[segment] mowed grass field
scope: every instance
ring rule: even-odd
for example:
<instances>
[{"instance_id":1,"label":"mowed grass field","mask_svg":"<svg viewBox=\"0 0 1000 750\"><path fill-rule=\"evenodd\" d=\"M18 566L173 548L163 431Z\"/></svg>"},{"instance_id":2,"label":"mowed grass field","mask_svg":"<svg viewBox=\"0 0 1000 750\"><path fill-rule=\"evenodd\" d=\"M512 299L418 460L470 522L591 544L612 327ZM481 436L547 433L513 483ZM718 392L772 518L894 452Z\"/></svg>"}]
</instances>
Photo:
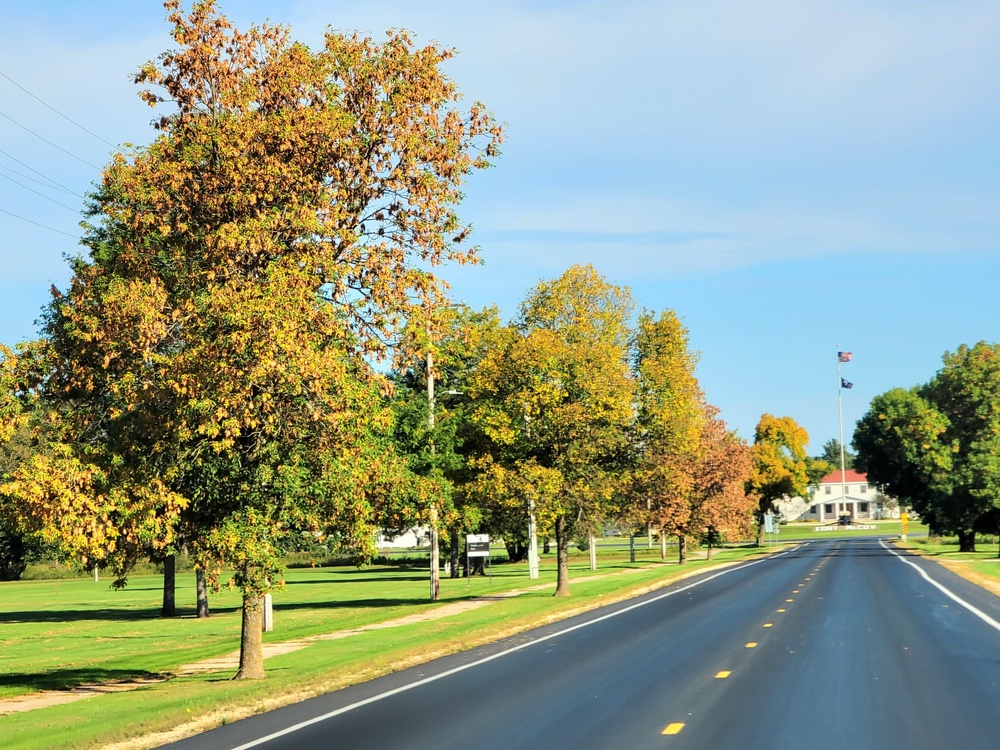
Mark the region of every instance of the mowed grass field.
<instances>
[{"instance_id":1,"label":"mowed grass field","mask_svg":"<svg viewBox=\"0 0 1000 750\"><path fill-rule=\"evenodd\" d=\"M572 598L553 598L551 585L451 616L312 643L302 649L266 660L268 679L257 682L231 682L232 670L173 678L127 692L109 693L71 703L0 716L0 745L7 750L34 748L94 748L196 722L201 729L301 697L335 689L432 658L465 649L618 599L721 562L738 561L768 553L768 549L736 548L716 550L711 561L694 559L682 567L643 546L637 547L637 562L629 563L627 548L599 548L599 570L591 572L585 552L571 558ZM186 664L238 650L240 629L240 593L226 590L210 597L212 617L200 620L194 618L194 575L178 575L179 617L161 619L162 577L137 575L121 592L87 578L0 583L0 700L87 683L161 677ZM430 603L427 567L309 568L287 570L285 587L274 594L275 631L264 635L266 644L350 629L429 611L451 602L555 582L554 555L542 560L540 581L528 580L526 565L495 565L492 578L442 579L442 601Z\"/></svg>"},{"instance_id":2,"label":"mowed grass field","mask_svg":"<svg viewBox=\"0 0 1000 750\"><path fill-rule=\"evenodd\" d=\"M899 520L884 520L876 521L858 520L856 526L874 525L877 529L838 529L834 531L820 531L823 525L816 523L793 523L781 525L779 534L767 538L784 542L831 538L849 538L865 536L874 536L897 535L901 534L901 524ZM911 520L908 524L907 534L918 537L927 535L927 525Z\"/></svg>"}]
</instances>

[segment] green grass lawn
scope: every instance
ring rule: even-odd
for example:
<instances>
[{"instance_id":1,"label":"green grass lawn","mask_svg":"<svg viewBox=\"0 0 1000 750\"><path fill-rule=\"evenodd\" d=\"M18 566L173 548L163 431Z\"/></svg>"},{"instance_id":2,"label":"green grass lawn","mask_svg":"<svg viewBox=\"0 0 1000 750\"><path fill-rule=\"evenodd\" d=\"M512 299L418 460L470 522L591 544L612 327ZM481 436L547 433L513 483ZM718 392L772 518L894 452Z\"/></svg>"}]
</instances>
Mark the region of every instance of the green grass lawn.
<instances>
[{"instance_id":1,"label":"green grass lawn","mask_svg":"<svg viewBox=\"0 0 1000 750\"><path fill-rule=\"evenodd\" d=\"M856 525L875 525L877 529L839 529L835 531L816 531L823 525L814 523L793 523L781 525L777 539L784 542L830 538L845 538L869 536L897 535L901 533L900 520L884 520L882 521L858 521ZM920 536L927 533L927 525L910 521L908 525L908 535Z\"/></svg>"},{"instance_id":2,"label":"green grass lawn","mask_svg":"<svg viewBox=\"0 0 1000 750\"><path fill-rule=\"evenodd\" d=\"M929 537L910 539L903 545L927 557L939 559L943 561L988 561L998 558L998 544L996 536L976 536L976 552L959 552L959 544L956 537Z\"/></svg>"},{"instance_id":3,"label":"green grass lawn","mask_svg":"<svg viewBox=\"0 0 1000 750\"><path fill-rule=\"evenodd\" d=\"M267 659L268 680L260 682L230 682L231 672L178 678L125 693L103 695L65 705L0 716L3 748L97 748L127 737L162 730L217 711L214 724L234 712L258 710L281 694L322 692L388 672L436 655L458 651L628 594L716 562L737 560L763 553L760 549L740 548L717 550L711 562L693 560L682 569L671 561L660 562L658 550L637 549L637 563L629 563L627 550L601 550L599 569L591 574L585 552L571 558L572 598L554 599L551 588L527 593L448 618L374 631L338 640L316 642L299 651ZM0 655L0 698L89 682L158 675L190 662L228 653L238 648L240 624L239 592L225 590L211 597L212 618L194 619L194 576L178 578L177 601L191 604L177 618L160 619L161 577L137 576L124 591L109 590L107 583L85 578L0 583L0 619L4 639ZM276 631L265 635L265 642L289 640L379 622L441 606L428 601L427 568L376 567L365 569L333 567L288 570L286 587L274 594ZM543 558L540 581L529 581L525 564L495 566L492 578L442 579L442 603L555 581L554 559ZM587 581L588 576L632 572Z\"/></svg>"}]
</instances>

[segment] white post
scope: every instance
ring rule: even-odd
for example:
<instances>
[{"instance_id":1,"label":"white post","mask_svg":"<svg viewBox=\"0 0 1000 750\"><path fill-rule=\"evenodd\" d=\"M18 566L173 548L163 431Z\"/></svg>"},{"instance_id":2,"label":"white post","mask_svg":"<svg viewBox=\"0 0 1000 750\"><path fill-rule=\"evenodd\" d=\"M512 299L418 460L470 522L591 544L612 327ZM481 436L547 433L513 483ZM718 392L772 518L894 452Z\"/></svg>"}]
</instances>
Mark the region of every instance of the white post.
<instances>
[{"instance_id":1,"label":"white post","mask_svg":"<svg viewBox=\"0 0 1000 750\"><path fill-rule=\"evenodd\" d=\"M536 521L534 511L534 501L531 497L529 500L529 546L528 552L529 574L529 579L534 580L539 578L539 563L537 539Z\"/></svg>"},{"instance_id":2,"label":"white post","mask_svg":"<svg viewBox=\"0 0 1000 750\"><path fill-rule=\"evenodd\" d=\"M594 534L590 534L589 539L589 548L590 570L594 571L597 570L596 549L596 538Z\"/></svg>"},{"instance_id":3,"label":"white post","mask_svg":"<svg viewBox=\"0 0 1000 750\"><path fill-rule=\"evenodd\" d=\"M432 504L430 512L430 599L436 602L440 597L439 558L438 519L437 506ZM428 425L432 442L435 422L435 404L433 362L430 339L430 325L428 324L427 332L428 336L426 361L427 375ZM433 454L433 441L430 447Z\"/></svg>"},{"instance_id":4,"label":"white post","mask_svg":"<svg viewBox=\"0 0 1000 750\"><path fill-rule=\"evenodd\" d=\"M264 601L262 625L262 632L272 632L274 629L273 604L272 599L272 595L269 593L264 595Z\"/></svg>"}]
</instances>

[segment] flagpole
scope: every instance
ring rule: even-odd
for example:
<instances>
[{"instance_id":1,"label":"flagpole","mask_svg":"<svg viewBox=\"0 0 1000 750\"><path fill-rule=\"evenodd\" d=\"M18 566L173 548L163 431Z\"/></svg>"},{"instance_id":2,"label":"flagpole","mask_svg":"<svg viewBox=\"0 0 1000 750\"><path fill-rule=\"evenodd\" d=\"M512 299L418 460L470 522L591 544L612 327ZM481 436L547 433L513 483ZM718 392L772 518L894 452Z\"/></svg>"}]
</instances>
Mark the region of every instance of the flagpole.
<instances>
[{"instance_id":1,"label":"flagpole","mask_svg":"<svg viewBox=\"0 0 1000 750\"><path fill-rule=\"evenodd\" d=\"M839 343L838 346L837 368L838 380L838 402L839 418L840 440L840 462L842 485L842 504L846 510L846 485L845 452L843 422L842 395L843 385L843 379L841 373L841 357ZM838 512L838 519L840 514Z\"/></svg>"}]
</instances>

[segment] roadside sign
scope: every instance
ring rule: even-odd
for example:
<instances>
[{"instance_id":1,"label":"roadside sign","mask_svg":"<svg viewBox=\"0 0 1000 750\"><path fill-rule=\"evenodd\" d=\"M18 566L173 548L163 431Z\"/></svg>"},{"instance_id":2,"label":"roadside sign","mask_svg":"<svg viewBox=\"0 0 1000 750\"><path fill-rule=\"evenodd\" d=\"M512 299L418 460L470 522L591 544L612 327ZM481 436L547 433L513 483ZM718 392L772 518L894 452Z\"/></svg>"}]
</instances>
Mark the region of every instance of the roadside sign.
<instances>
[{"instance_id":1,"label":"roadside sign","mask_svg":"<svg viewBox=\"0 0 1000 750\"><path fill-rule=\"evenodd\" d=\"M488 534L468 534L466 542L466 567L469 571L469 562L471 557L486 558L489 567L490 585L492 585L492 569L490 553L490 538Z\"/></svg>"},{"instance_id":2,"label":"roadside sign","mask_svg":"<svg viewBox=\"0 0 1000 750\"><path fill-rule=\"evenodd\" d=\"M490 538L488 534L469 534L467 537L467 553L468 557L490 557Z\"/></svg>"}]
</instances>

